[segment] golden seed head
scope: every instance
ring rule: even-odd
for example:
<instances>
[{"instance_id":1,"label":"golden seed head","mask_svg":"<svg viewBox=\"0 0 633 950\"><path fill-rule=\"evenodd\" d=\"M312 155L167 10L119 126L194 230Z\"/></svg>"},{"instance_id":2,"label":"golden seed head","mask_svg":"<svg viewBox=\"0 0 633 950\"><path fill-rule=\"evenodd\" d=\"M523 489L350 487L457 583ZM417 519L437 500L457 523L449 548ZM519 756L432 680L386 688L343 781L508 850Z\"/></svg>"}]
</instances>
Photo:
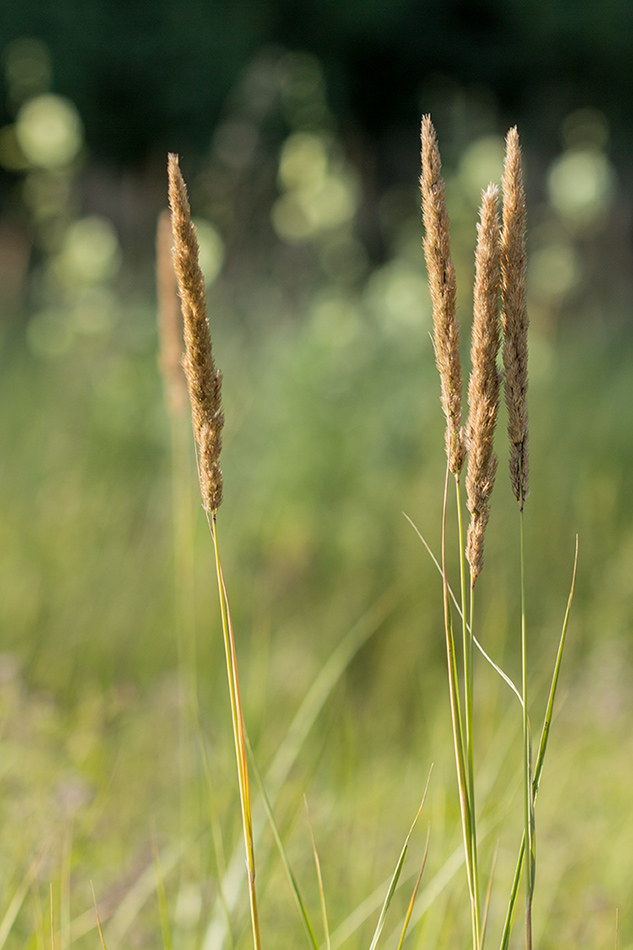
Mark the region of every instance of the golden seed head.
<instances>
[{"instance_id":1,"label":"golden seed head","mask_svg":"<svg viewBox=\"0 0 633 950\"><path fill-rule=\"evenodd\" d=\"M482 196L476 255L476 269L474 291L474 312L471 348L472 369L469 382L468 398L469 412L467 431L468 460L466 481L467 504L471 517L467 538L466 556L470 566L472 585L483 568L484 537L490 511L490 498L494 484L497 465L493 444L499 401L500 377L496 361L500 343L499 323L500 248L499 243L498 188L491 184Z\"/></svg>"},{"instance_id":2,"label":"golden seed head","mask_svg":"<svg viewBox=\"0 0 633 950\"><path fill-rule=\"evenodd\" d=\"M465 451L461 420L462 381L459 351L459 327L456 316L456 285L454 269L450 254L449 222L445 199L445 188L441 173L441 162L435 131L429 115L422 119L421 140L421 160L422 168L420 180L424 229L424 250L433 309L434 343L435 355L441 383L441 403L447 421L446 436L446 447L450 470L458 476L463 464Z\"/></svg>"},{"instance_id":3,"label":"golden seed head","mask_svg":"<svg viewBox=\"0 0 633 950\"><path fill-rule=\"evenodd\" d=\"M513 490L522 510L529 489L528 426L527 391L528 385L527 361L528 357L527 266L526 237L526 206L518 132L515 126L507 134L505 164L502 182L503 198L503 223L501 247L503 355L505 396L508 412L508 431L510 446L510 474Z\"/></svg>"},{"instance_id":4,"label":"golden seed head","mask_svg":"<svg viewBox=\"0 0 633 950\"><path fill-rule=\"evenodd\" d=\"M221 403L221 374L215 366L207 317L204 277L199 265L199 251L195 228L192 222L186 187L179 166L178 157L170 153L168 160L169 197L173 236L173 260L183 316L185 353L182 361L187 381L192 413L193 428L198 450L198 466L203 506L206 511L215 514L222 500L222 473L218 462L221 448L221 435L224 419Z\"/></svg>"}]
</instances>

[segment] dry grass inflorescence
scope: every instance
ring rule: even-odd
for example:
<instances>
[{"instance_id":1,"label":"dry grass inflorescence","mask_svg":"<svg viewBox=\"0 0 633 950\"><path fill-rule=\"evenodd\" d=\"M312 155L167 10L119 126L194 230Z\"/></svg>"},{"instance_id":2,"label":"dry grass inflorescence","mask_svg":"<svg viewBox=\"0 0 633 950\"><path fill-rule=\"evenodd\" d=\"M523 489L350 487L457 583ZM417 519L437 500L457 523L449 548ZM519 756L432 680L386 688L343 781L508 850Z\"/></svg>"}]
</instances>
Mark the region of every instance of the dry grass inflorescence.
<instances>
[{"instance_id":1,"label":"dry grass inflorescence","mask_svg":"<svg viewBox=\"0 0 633 950\"><path fill-rule=\"evenodd\" d=\"M499 188L492 183L482 194L477 236L467 423L462 420L462 371L459 346L460 330L456 312L456 279L450 251L449 224L437 137L429 116L422 119L421 186L425 253L433 312L433 342L441 386L441 404L446 420L445 442L447 461L442 527L442 551L439 565L442 581L451 719L474 950L482 950L485 942L493 872L484 888L479 857L480 822L476 805L474 652L476 647L513 692L522 721L523 833L498 946L508 950L522 878L525 892L525 940L527 950L532 946L532 907L536 867L534 808L548 739L571 600L569 596L538 749L533 755L527 691L527 651L523 543L523 510L528 491L527 335L525 209L519 141L516 128L507 133L500 222ZM221 402L221 375L215 363L206 311L204 279L198 261L198 247L186 190L176 155L170 155L168 168L174 267L181 304L185 347L183 362L189 392L202 500L214 543L234 735L254 946L260 946L255 876L254 840L246 750L248 745L242 712L231 617L218 546L216 515L222 499L222 472L218 466L224 417ZM518 688L490 658L476 637L475 588L484 566L484 543L497 467L494 439L502 384L507 405L511 486L518 502L519 518L522 680ZM179 331L174 328L173 280L166 262L167 235L165 220L160 222L158 243L160 297L163 320L161 365L173 408L179 401ZM451 475L455 482L459 572L459 588L457 596L448 578L446 551L447 496ZM265 790L259 786L310 944L320 950L298 885L279 836ZM410 837L409 833L385 898L370 950L376 947L401 872ZM330 942L319 861L315 851L326 943ZM404 940L421 876L421 871L402 926L399 947ZM462 501L460 481L465 467L466 499ZM503 374L498 367L499 347L503 350ZM463 506L471 516L465 531Z\"/></svg>"},{"instance_id":2,"label":"dry grass inflorescence","mask_svg":"<svg viewBox=\"0 0 633 950\"><path fill-rule=\"evenodd\" d=\"M484 539L497 467L493 441L498 411L501 377L496 361L503 331L503 380L508 419L510 481L519 506L521 684L520 689L485 655L518 697L522 714L523 808L523 835L500 942L503 950L509 946L521 877L525 886L525 940L527 950L532 948L532 910L536 869L534 806L548 738L572 594L565 617L537 757L533 756L527 689L527 651L523 513L528 490L528 368L526 266L526 207L518 132L515 127L507 134L505 164L502 182L503 224L500 231L497 188L493 183L482 193L476 257L471 355L472 366L468 391L469 414L463 437L459 425L461 417L461 379L456 318L454 269L451 261L445 195L436 136L429 115L422 122L422 208L426 235L424 243L433 309L435 353L441 382L442 403L447 423L447 480L451 472L455 478L460 570L460 602L453 596L447 575L445 551L447 498L445 493L442 547L445 629L453 734L471 912L473 949L478 950L484 945L492 880L491 871L484 907L479 863L478 816L475 799L474 712L474 645L484 652L475 636L475 585L484 565ZM460 479L464 451L467 455L466 492L470 523L464 540ZM451 597L461 618L462 660L460 675L451 607ZM470 583L467 597L465 561L469 564Z\"/></svg>"}]
</instances>

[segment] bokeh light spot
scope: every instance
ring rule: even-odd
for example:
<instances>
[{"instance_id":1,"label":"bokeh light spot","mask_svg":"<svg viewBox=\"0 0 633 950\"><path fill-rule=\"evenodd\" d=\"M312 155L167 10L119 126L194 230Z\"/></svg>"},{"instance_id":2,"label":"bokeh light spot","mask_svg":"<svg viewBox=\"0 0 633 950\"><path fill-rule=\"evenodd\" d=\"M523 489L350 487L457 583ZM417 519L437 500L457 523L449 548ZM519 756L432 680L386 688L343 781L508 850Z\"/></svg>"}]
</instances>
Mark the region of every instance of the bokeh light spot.
<instances>
[{"instance_id":1,"label":"bokeh light spot","mask_svg":"<svg viewBox=\"0 0 633 950\"><path fill-rule=\"evenodd\" d=\"M560 242L545 245L537 249L531 254L529 275L530 283L530 289L535 291L541 299L550 302L558 302L578 285L581 274L580 262L571 244Z\"/></svg>"},{"instance_id":2,"label":"bokeh light spot","mask_svg":"<svg viewBox=\"0 0 633 950\"><path fill-rule=\"evenodd\" d=\"M19 144L27 159L36 167L53 169L69 163L76 157L82 146L83 138L82 126L78 111L72 102L64 97L53 94L46 94L32 99L22 106L18 114L16 124L16 133Z\"/></svg>"},{"instance_id":3,"label":"bokeh light spot","mask_svg":"<svg viewBox=\"0 0 633 950\"><path fill-rule=\"evenodd\" d=\"M365 303L386 331L395 333L404 332L408 334L413 330L428 329L429 324L428 285L423 274L406 261L394 260L375 271L368 282L365 292Z\"/></svg>"},{"instance_id":4,"label":"bokeh light spot","mask_svg":"<svg viewBox=\"0 0 633 950\"><path fill-rule=\"evenodd\" d=\"M603 153L594 149L576 149L566 152L555 161L551 167L548 178L548 187L551 204L560 215L571 225L583 228L591 225L603 217L611 202L614 194L616 181L615 172L607 156Z\"/></svg>"},{"instance_id":5,"label":"bokeh light spot","mask_svg":"<svg viewBox=\"0 0 633 950\"><path fill-rule=\"evenodd\" d=\"M306 133L295 133L288 138L282 149L279 167L279 181L286 189L307 188L319 187L326 174L328 159L326 144L321 137Z\"/></svg>"},{"instance_id":6,"label":"bokeh light spot","mask_svg":"<svg viewBox=\"0 0 633 950\"><path fill-rule=\"evenodd\" d=\"M478 206L481 198L481 191L486 188L491 181L499 182L502 177L505 148L503 139L498 136L486 136L478 139L468 146L459 162L458 178L466 196Z\"/></svg>"},{"instance_id":7,"label":"bokeh light spot","mask_svg":"<svg viewBox=\"0 0 633 950\"><path fill-rule=\"evenodd\" d=\"M113 224L101 216L90 216L75 223L67 231L61 252L54 265L54 271L65 285L74 286L97 284L106 281L115 275L120 265L121 257L118 239Z\"/></svg>"}]
</instances>

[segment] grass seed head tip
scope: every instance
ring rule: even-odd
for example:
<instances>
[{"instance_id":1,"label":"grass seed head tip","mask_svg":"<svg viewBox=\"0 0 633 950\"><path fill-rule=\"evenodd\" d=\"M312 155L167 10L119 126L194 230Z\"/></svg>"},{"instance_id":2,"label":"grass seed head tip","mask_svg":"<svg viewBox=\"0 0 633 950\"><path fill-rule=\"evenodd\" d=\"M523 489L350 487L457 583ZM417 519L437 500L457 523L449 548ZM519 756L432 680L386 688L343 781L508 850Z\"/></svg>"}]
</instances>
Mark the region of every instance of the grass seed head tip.
<instances>
[{"instance_id":1,"label":"grass seed head tip","mask_svg":"<svg viewBox=\"0 0 633 950\"><path fill-rule=\"evenodd\" d=\"M471 517L467 538L466 554L471 572L471 583L474 584L483 566L484 536L489 517L491 495L496 475L497 459L493 449L493 442L499 402L500 376L497 367L497 356L500 343L499 322L500 244L500 229L498 213L498 189L491 184L482 194L476 256L471 353L472 368L469 383L468 396L469 414L467 428L468 458L466 480L467 504Z\"/></svg>"},{"instance_id":2,"label":"grass seed head tip","mask_svg":"<svg viewBox=\"0 0 633 950\"><path fill-rule=\"evenodd\" d=\"M459 349L459 327L456 316L456 288L455 273L450 252L449 221L445 200L445 187L441 175L441 162L435 131L429 116L425 115L422 120L421 135L421 175L420 180L424 229L424 250L433 310L433 337L436 360L441 382L441 401L446 420L446 449L450 469L457 476L461 470L465 452L461 421L462 379Z\"/></svg>"},{"instance_id":3,"label":"grass seed head tip","mask_svg":"<svg viewBox=\"0 0 633 950\"><path fill-rule=\"evenodd\" d=\"M512 487L521 509L529 491L528 426L527 394L528 372L527 252L526 247L526 205L518 131L515 126L508 133L506 140L506 156L502 182L503 196L503 225L501 247L503 354L505 397L508 413L508 431L510 447L510 474Z\"/></svg>"},{"instance_id":4,"label":"grass seed head tip","mask_svg":"<svg viewBox=\"0 0 633 950\"><path fill-rule=\"evenodd\" d=\"M186 186L181 173L177 155L170 153L168 159L169 196L171 212L173 239L173 260L182 309L185 348L183 362L191 404L193 428L197 446L198 467L203 506L206 511L215 513L221 503L223 485L219 459L224 418L221 402L221 374L215 366L206 308L205 282L199 263L199 251L195 228L192 221Z\"/></svg>"}]
</instances>

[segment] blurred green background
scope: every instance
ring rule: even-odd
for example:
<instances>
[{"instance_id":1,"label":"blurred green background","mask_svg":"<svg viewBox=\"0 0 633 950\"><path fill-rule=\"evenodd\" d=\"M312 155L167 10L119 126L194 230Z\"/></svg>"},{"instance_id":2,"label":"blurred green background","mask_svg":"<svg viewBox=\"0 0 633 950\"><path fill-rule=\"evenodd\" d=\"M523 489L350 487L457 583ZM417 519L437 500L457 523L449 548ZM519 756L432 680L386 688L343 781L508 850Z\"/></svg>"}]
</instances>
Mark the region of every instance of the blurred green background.
<instances>
[{"instance_id":1,"label":"blurred green background","mask_svg":"<svg viewBox=\"0 0 633 950\"><path fill-rule=\"evenodd\" d=\"M166 203L166 152L179 151L198 229L214 347L225 378L224 501L219 517L224 566L234 615L247 725L265 771L309 688L343 637L368 613L367 639L332 688L278 801L278 819L318 917L318 898L302 795L308 795L335 927L390 874L431 765L429 881L437 882L459 841L443 655L441 589L435 568L401 512L408 514L438 553L445 460L417 191L420 115L432 112L444 163L466 361L477 210L481 188L500 179L505 131L517 123L523 144L529 221L532 494L526 508L531 683L537 732L571 576L575 535L580 537L579 574L555 732L542 786L536 927L540 947L613 946L617 906L622 948L632 943L631 697L633 376L632 275L633 6L627 2L391 2L140 2L9 0L0 6L0 492L0 814L0 909L6 908L35 857L34 881L8 937L17 946L47 946L48 882L53 880L62 945L92 941L91 879L110 929L107 945L156 946L161 939L151 856L152 834L164 855L169 914L177 946L217 948L218 867L239 840L229 720L211 545L199 505L187 415L169 424L158 365L154 278L156 218ZM520 711L482 663L479 707L482 817L488 824L486 862L501 839L490 929L498 932L518 841ZM508 481L502 420L498 437L500 464L478 601L481 640L513 677L518 677L518 523ZM411 933L415 947L456 946L467 929L463 872L455 871ZM268 946L295 946L302 938L278 865L263 842L262 910ZM194 642L199 721L188 712L185 667ZM248 944L241 900L233 914L236 946ZM345 945L367 946L372 934L365 922Z\"/></svg>"}]
</instances>

